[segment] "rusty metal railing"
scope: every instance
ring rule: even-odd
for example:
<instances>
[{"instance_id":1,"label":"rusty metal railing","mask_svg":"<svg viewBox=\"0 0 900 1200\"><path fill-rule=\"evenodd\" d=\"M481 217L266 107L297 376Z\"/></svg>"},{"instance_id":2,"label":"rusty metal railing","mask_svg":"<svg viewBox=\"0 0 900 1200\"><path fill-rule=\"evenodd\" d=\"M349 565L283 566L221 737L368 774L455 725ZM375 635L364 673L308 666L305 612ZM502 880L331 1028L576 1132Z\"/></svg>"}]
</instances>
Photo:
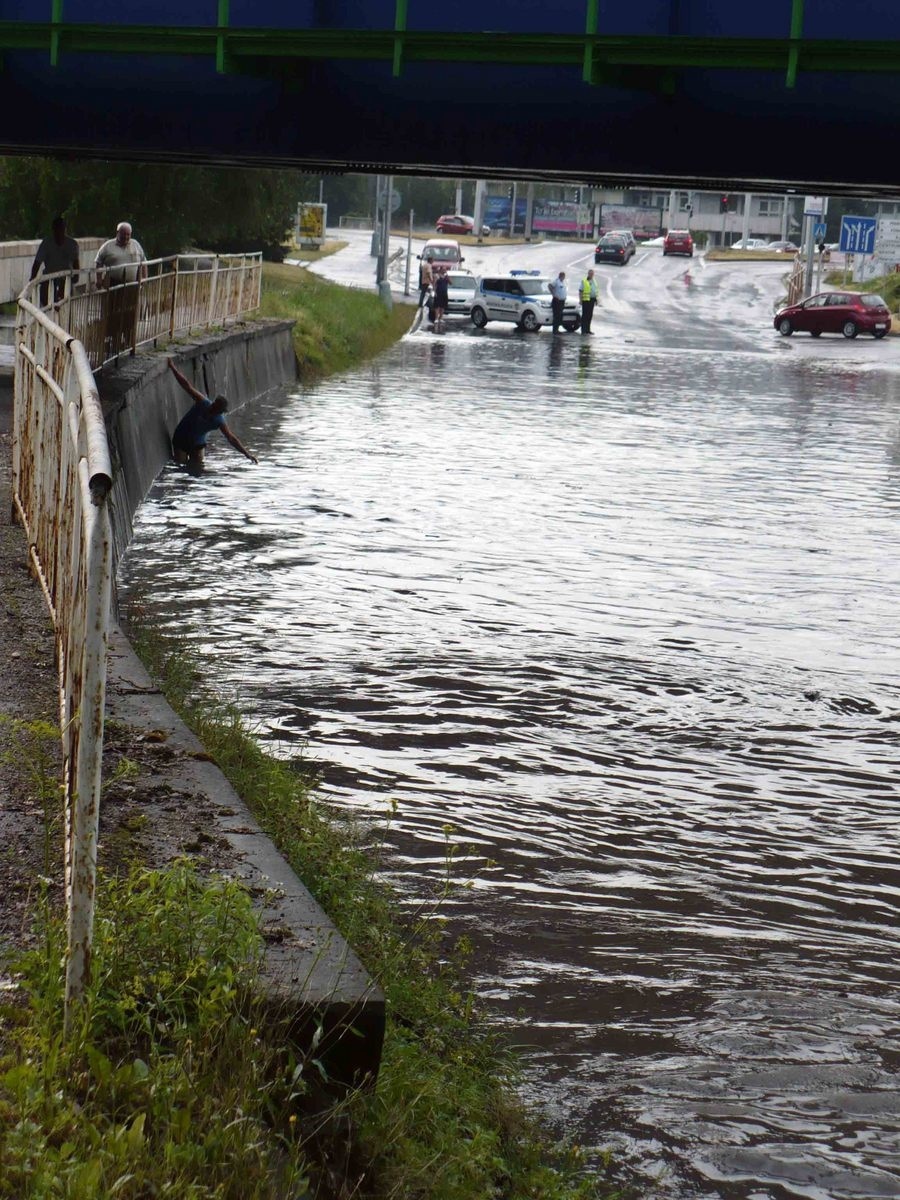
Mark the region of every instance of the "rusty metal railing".
<instances>
[{"instance_id":1,"label":"rusty metal railing","mask_svg":"<svg viewBox=\"0 0 900 1200\"><path fill-rule=\"evenodd\" d=\"M81 994L90 972L111 576L111 535L107 499L112 482L112 469L100 400L83 345L28 301L20 299L17 331L13 441L13 506L26 534L32 566L45 594L56 635L63 756L66 827L65 873L68 908L67 1006Z\"/></svg>"},{"instance_id":2,"label":"rusty metal railing","mask_svg":"<svg viewBox=\"0 0 900 1200\"><path fill-rule=\"evenodd\" d=\"M32 566L44 592L56 634L66 822L65 875L68 915L68 946L66 968L66 1026L90 978L101 778L112 559L111 531L107 500L113 478L105 423L92 371L122 354L181 332L218 325L259 306L261 286L261 254L218 258L179 257L148 262L146 278L119 281L95 269L41 276L27 284L18 302L13 439L13 509L25 529Z\"/></svg>"},{"instance_id":3,"label":"rusty metal railing","mask_svg":"<svg viewBox=\"0 0 900 1200\"><path fill-rule=\"evenodd\" d=\"M805 275L805 265L799 253L794 260L791 273L787 285L787 305L795 305L803 298Z\"/></svg>"},{"instance_id":4,"label":"rusty metal railing","mask_svg":"<svg viewBox=\"0 0 900 1200\"><path fill-rule=\"evenodd\" d=\"M83 345L93 371L139 347L197 329L221 325L259 307L262 277L261 253L224 256L180 255L146 262L146 277L116 281L116 270L138 273L136 267L102 270L94 268L39 277L26 285L21 297L47 313Z\"/></svg>"}]
</instances>

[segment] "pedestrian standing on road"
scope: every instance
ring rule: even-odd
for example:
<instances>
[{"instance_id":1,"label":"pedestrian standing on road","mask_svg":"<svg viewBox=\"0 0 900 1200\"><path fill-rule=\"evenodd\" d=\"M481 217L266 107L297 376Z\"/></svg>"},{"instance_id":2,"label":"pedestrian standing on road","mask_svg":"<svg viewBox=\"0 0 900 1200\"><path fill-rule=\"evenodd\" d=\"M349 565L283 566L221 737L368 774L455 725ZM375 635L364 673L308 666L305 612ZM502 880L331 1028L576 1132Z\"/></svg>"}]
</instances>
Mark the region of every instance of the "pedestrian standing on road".
<instances>
[{"instance_id":1,"label":"pedestrian standing on road","mask_svg":"<svg viewBox=\"0 0 900 1200\"><path fill-rule=\"evenodd\" d=\"M434 285L434 321L435 329L437 329L439 324L442 325L443 319L448 306L449 281L447 277L446 273L440 273L437 278Z\"/></svg>"},{"instance_id":2,"label":"pedestrian standing on road","mask_svg":"<svg viewBox=\"0 0 900 1200\"><path fill-rule=\"evenodd\" d=\"M433 263L432 256L428 255L422 263L420 271L420 292L418 304L421 309L427 293L432 288L434 281Z\"/></svg>"},{"instance_id":3,"label":"pedestrian standing on road","mask_svg":"<svg viewBox=\"0 0 900 1200\"><path fill-rule=\"evenodd\" d=\"M567 296L567 286L565 282L566 277L564 271L560 271L557 278L547 285L552 297L552 333L557 334L562 323L565 303Z\"/></svg>"},{"instance_id":4,"label":"pedestrian standing on road","mask_svg":"<svg viewBox=\"0 0 900 1200\"><path fill-rule=\"evenodd\" d=\"M591 325L594 308L597 302L598 290L594 277L595 273L593 269L589 269L586 276L582 281L580 287L580 296L582 313L581 324L581 335L592 335Z\"/></svg>"},{"instance_id":5,"label":"pedestrian standing on road","mask_svg":"<svg viewBox=\"0 0 900 1200\"><path fill-rule=\"evenodd\" d=\"M176 462L199 474L203 469L207 435L218 428L230 443L255 465L259 460L248 451L227 425L224 414L228 406L224 395L218 395L212 401L190 383L176 367L171 357L167 362L178 383L194 400L193 406L178 424L172 437L173 456Z\"/></svg>"},{"instance_id":6,"label":"pedestrian standing on road","mask_svg":"<svg viewBox=\"0 0 900 1200\"><path fill-rule=\"evenodd\" d=\"M44 274L48 275L61 271L78 271L80 267L79 249L77 241L67 235L65 218L56 215L51 224L52 235L44 238L40 243L31 267L30 280L34 279L43 265ZM53 281L54 303L59 302L65 295L66 278L60 278ZM49 284L45 282L39 286L39 303L42 308L47 306L49 294Z\"/></svg>"}]
</instances>

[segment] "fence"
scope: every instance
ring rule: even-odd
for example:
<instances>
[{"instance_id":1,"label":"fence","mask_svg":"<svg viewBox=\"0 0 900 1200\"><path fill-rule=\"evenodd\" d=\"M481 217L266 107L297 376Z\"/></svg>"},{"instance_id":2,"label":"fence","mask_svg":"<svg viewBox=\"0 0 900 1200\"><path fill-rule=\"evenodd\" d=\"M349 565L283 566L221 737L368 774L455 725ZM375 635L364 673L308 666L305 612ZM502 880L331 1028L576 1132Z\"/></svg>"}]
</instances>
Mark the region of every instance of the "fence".
<instances>
[{"instance_id":1,"label":"fence","mask_svg":"<svg viewBox=\"0 0 900 1200\"><path fill-rule=\"evenodd\" d=\"M127 271L137 275L138 267L114 268L107 271L94 268L39 277L25 286L22 297L43 310L51 311L56 322L82 343L93 370L137 348L197 328L219 325L259 307L262 275L261 253L231 256L174 256L144 263L145 278L119 279Z\"/></svg>"},{"instance_id":2,"label":"fence","mask_svg":"<svg viewBox=\"0 0 900 1200\"><path fill-rule=\"evenodd\" d=\"M792 305L797 303L803 298L805 278L805 264L799 253L795 258L787 286L787 304Z\"/></svg>"},{"instance_id":3,"label":"fence","mask_svg":"<svg viewBox=\"0 0 900 1200\"><path fill-rule=\"evenodd\" d=\"M89 974L98 822L111 565L111 534L106 500L113 478L100 400L83 346L33 305L22 298L17 336L13 454L13 506L26 532L33 568L42 586L55 630L60 686L60 716L63 746L66 829L65 873L69 918L69 946L66 980L66 999L79 995Z\"/></svg>"},{"instance_id":4,"label":"fence","mask_svg":"<svg viewBox=\"0 0 900 1200\"><path fill-rule=\"evenodd\" d=\"M113 480L106 427L92 370L124 352L188 329L218 324L260 305L261 255L244 255L224 260L180 257L148 263L147 278L119 283L92 270L41 277L27 285L18 302L13 439L13 507L26 533L32 566L43 588L56 635L66 818L65 876L68 911L68 948L66 968L66 1021L90 976L103 737L112 555L111 532L107 500Z\"/></svg>"}]
</instances>

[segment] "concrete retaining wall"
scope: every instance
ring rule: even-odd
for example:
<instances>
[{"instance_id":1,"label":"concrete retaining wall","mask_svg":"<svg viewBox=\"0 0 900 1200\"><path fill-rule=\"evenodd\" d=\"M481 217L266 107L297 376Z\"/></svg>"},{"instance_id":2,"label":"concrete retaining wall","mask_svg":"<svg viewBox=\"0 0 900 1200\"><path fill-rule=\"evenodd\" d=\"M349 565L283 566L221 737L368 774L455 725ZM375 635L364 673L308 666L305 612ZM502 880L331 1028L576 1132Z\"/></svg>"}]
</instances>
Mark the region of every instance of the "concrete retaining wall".
<instances>
[{"instance_id":1,"label":"concrete retaining wall","mask_svg":"<svg viewBox=\"0 0 900 1200\"><path fill-rule=\"evenodd\" d=\"M273 1011L289 1018L299 1046L308 1046L316 1033L317 1053L335 1084L346 1085L372 1080L377 1073L384 1033L385 1000L356 956L214 764L153 683L117 624L111 634L107 682L107 716L161 751L140 805L153 841L153 862L187 854L175 798L179 796L203 827L203 839L223 851L230 873L244 881L254 899L266 941L262 974L266 1001ZM186 397L166 365L169 354L192 383L207 394L225 393L233 409L296 377L296 361L291 340L291 321L259 321L166 352L140 354L104 369L97 378L112 453L114 482L110 504L116 565L131 541L134 514L170 455L170 435L186 409Z\"/></svg>"},{"instance_id":2,"label":"concrete retaining wall","mask_svg":"<svg viewBox=\"0 0 900 1200\"><path fill-rule=\"evenodd\" d=\"M291 321L259 321L173 348L165 354L156 352L124 357L96 375L107 426L115 480L110 500L114 564L118 564L133 535L133 516L156 478L171 457L171 434L188 407L188 399L166 365L170 355L187 379L207 395L226 394L232 410L297 376L297 366L291 339Z\"/></svg>"}]
</instances>

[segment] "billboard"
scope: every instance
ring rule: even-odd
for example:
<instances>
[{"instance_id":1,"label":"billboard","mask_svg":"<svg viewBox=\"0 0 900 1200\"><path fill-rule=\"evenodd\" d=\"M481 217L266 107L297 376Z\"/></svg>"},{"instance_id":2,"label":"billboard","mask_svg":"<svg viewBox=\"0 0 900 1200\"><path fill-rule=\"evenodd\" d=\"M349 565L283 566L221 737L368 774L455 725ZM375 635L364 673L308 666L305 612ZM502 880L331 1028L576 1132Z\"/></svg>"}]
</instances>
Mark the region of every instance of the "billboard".
<instances>
[{"instance_id":1,"label":"billboard","mask_svg":"<svg viewBox=\"0 0 900 1200\"><path fill-rule=\"evenodd\" d=\"M590 237L592 226L590 206L568 201L544 200L534 200L532 227L535 232L550 232L576 234Z\"/></svg>"},{"instance_id":2,"label":"billboard","mask_svg":"<svg viewBox=\"0 0 900 1200\"><path fill-rule=\"evenodd\" d=\"M622 229L631 230L636 240L647 240L661 236L663 229L663 209L657 208L606 203L600 205L600 216L599 229L600 235L611 229Z\"/></svg>"},{"instance_id":3,"label":"billboard","mask_svg":"<svg viewBox=\"0 0 900 1200\"><path fill-rule=\"evenodd\" d=\"M509 230L512 202L508 196L496 195L485 196L483 219L484 224L493 230ZM515 226L516 230L524 231L527 207L527 199L523 197L516 200Z\"/></svg>"},{"instance_id":4,"label":"billboard","mask_svg":"<svg viewBox=\"0 0 900 1200\"><path fill-rule=\"evenodd\" d=\"M300 202L297 209L296 239L297 245L310 246L320 246L324 244L325 238L327 211L327 205L319 203L308 203Z\"/></svg>"}]
</instances>

